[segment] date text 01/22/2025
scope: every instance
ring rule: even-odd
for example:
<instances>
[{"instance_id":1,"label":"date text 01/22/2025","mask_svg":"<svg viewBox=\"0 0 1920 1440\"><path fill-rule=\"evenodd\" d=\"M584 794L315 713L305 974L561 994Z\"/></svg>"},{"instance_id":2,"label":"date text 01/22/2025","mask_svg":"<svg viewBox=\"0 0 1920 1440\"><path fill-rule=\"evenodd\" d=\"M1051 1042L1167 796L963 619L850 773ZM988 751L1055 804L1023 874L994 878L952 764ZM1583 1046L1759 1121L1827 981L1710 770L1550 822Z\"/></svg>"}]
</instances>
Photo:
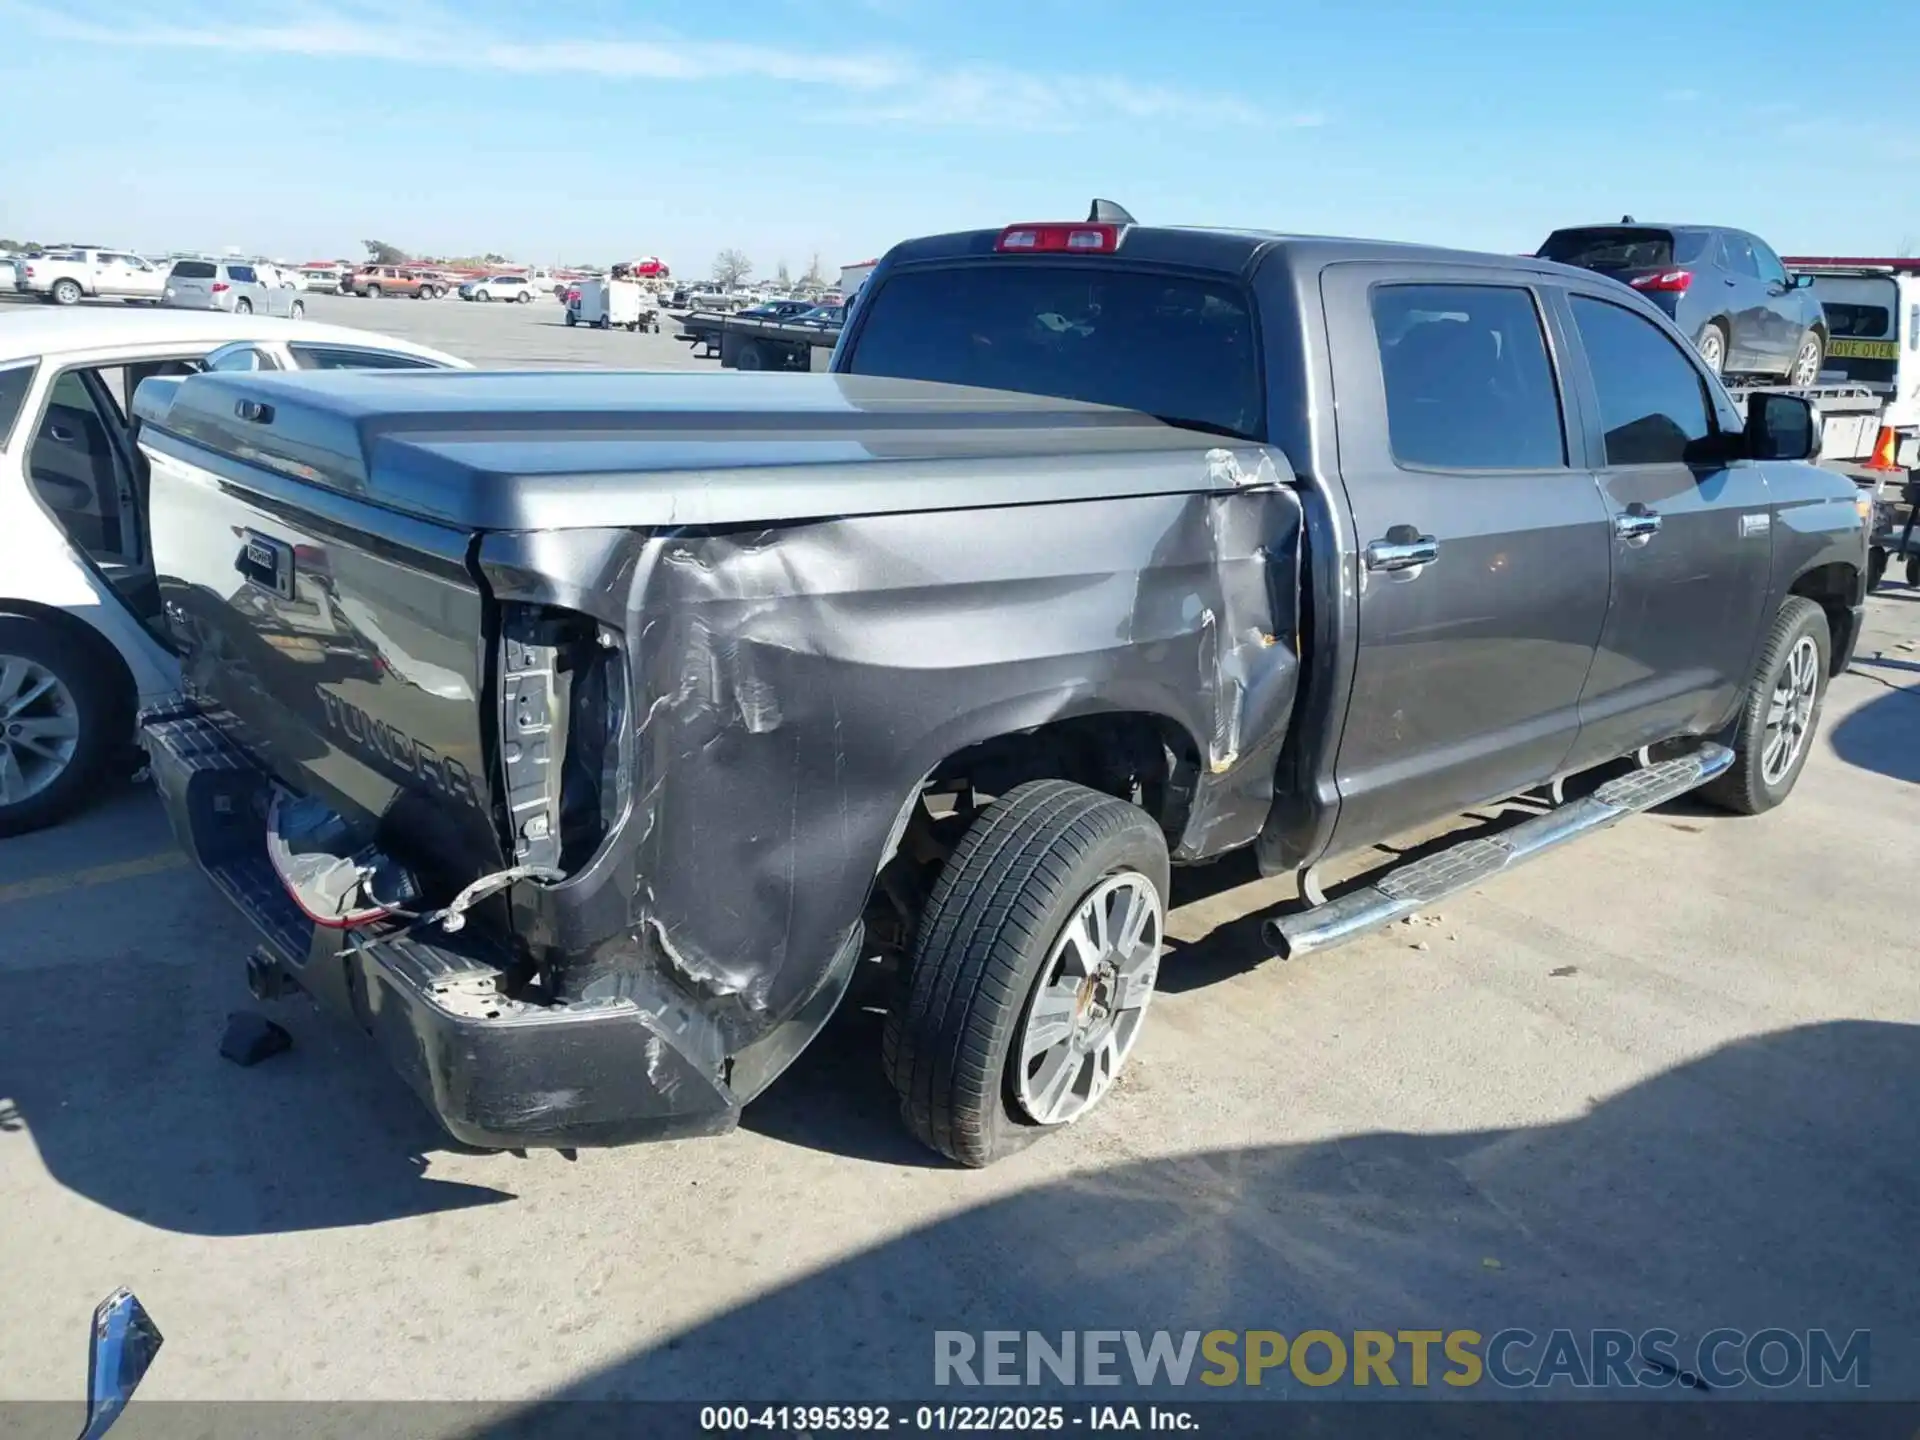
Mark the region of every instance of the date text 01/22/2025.
<instances>
[{"instance_id":1,"label":"date text 01/22/2025","mask_svg":"<svg viewBox=\"0 0 1920 1440\"><path fill-rule=\"evenodd\" d=\"M904 1432L939 1433L1040 1433L1072 1430L1190 1432L1200 1427L1192 1412L1174 1407L1111 1404L1067 1407L1060 1405L921 1405L911 1409L880 1405L811 1405L702 1406L699 1421L701 1432L712 1434L766 1432L813 1433L836 1431L855 1433Z\"/></svg>"}]
</instances>

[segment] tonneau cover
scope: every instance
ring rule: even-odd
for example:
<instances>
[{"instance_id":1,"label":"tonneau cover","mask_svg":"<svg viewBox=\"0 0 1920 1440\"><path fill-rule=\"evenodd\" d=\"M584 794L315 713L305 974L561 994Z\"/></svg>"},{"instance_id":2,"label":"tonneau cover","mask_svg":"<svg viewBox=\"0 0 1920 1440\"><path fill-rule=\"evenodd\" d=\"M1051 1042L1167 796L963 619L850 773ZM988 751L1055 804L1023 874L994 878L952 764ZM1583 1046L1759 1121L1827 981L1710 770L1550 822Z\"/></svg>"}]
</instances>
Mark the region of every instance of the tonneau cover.
<instances>
[{"instance_id":1,"label":"tonneau cover","mask_svg":"<svg viewBox=\"0 0 1920 1440\"><path fill-rule=\"evenodd\" d=\"M721 525L1224 489L1292 479L1285 458L1252 442L1176 428L1139 413L1041 396L861 376L551 371L342 371L291 374L237 372L145 381L134 404L143 427L416 517L471 530Z\"/></svg>"}]
</instances>

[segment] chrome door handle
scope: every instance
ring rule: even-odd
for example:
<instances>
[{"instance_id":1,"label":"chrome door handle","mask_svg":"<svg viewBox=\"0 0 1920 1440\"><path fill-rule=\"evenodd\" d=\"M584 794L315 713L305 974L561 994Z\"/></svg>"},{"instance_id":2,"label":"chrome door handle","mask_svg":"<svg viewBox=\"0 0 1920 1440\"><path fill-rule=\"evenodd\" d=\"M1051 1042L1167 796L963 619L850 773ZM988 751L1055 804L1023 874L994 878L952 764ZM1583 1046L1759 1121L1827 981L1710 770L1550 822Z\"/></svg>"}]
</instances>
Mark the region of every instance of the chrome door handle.
<instances>
[{"instance_id":1,"label":"chrome door handle","mask_svg":"<svg viewBox=\"0 0 1920 1440\"><path fill-rule=\"evenodd\" d=\"M1436 561L1438 554L1438 543L1432 536L1418 536L1411 540L1395 540L1379 539L1368 543L1364 553L1364 562L1367 570L1388 572L1409 570Z\"/></svg>"},{"instance_id":2,"label":"chrome door handle","mask_svg":"<svg viewBox=\"0 0 1920 1440\"><path fill-rule=\"evenodd\" d=\"M49 425L47 433L51 440L58 443L73 443L78 437L73 431L56 423Z\"/></svg>"},{"instance_id":3,"label":"chrome door handle","mask_svg":"<svg viewBox=\"0 0 1920 1440\"><path fill-rule=\"evenodd\" d=\"M1616 535L1630 543L1644 543L1660 530L1662 521L1660 516L1637 502L1626 511L1614 516L1614 527Z\"/></svg>"}]
</instances>

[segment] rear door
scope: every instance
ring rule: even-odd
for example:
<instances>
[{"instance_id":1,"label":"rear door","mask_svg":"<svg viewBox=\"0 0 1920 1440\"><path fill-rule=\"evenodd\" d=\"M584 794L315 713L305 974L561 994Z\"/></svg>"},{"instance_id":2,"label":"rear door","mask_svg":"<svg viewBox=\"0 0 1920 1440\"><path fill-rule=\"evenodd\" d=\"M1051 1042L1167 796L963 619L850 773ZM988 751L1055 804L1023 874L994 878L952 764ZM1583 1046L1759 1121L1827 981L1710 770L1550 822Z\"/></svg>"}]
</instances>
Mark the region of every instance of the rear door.
<instances>
[{"instance_id":1,"label":"rear door","mask_svg":"<svg viewBox=\"0 0 1920 1440\"><path fill-rule=\"evenodd\" d=\"M174 305L191 308L215 308L212 288L218 277L218 266L211 262L187 260L178 262L173 266L168 278L169 302Z\"/></svg>"},{"instance_id":2,"label":"rear door","mask_svg":"<svg viewBox=\"0 0 1920 1440\"><path fill-rule=\"evenodd\" d=\"M1334 847L1351 849L1553 777L1575 743L1580 696L1606 616L1611 548L1608 518L1590 472L1568 445L1582 422L1556 380L1556 330L1536 291L1509 274L1468 267L1330 266L1321 279L1332 352L1340 468L1356 527L1359 646L1337 771L1342 803Z\"/></svg>"},{"instance_id":3,"label":"rear door","mask_svg":"<svg viewBox=\"0 0 1920 1440\"><path fill-rule=\"evenodd\" d=\"M1579 388L1589 423L1585 439L1608 511L1614 580L1611 609L1580 704L1582 724L1576 760L1595 764L1669 737L1714 729L1726 721L1744 689L1760 639L1771 580L1772 520L1764 469L1753 461L1721 463L1702 460L1717 432L1736 427L1737 418L1694 353L1645 316L1596 292L1570 288L1564 297L1571 336L1569 376Z\"/></svg>"},{"instance_id":4,"label":"rear door","mask_svg":"<svg viewBox=\"0 0 1920 1440\"><path fill-rule=\"evenodd\" d=\"M1719 236L1723 266L1718 281L1727 294L1726 309L1732 323L1725 371L1732 373L1774 373L1784 370L1786 361L1780 354L1772 298L1761 276L1760 263L1749 236L1728 230Z\"/></svg>"}]
</instances>

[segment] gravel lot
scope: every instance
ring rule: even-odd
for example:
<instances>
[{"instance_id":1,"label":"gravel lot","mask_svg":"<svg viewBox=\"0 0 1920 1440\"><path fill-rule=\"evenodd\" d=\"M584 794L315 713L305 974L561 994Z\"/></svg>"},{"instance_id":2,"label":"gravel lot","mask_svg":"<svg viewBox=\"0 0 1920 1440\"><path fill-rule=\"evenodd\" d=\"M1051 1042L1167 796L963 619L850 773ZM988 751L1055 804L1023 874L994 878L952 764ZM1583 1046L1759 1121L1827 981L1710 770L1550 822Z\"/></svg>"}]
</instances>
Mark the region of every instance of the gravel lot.
<instances>
[{"instance_id":1,"label":"gravel lot","mask_svg":"<svg viewBox=\"0 0 1920 1440\"><path fill-rule=\"evenodd\" d=\"M168 1336L143 1398L928 1397L935 1328L1476 1328L1871 1328L1875 1395L1920 1397L1920 1302L1909 1274L1920 1225L1920 992L1899 869L1920 835L1920 592L1890 585L1876 598L1861 661L1831 689L1818 748L1791 803L1764 819L1732 820L1683 801L1562 851L1354 948L1286 965L1263 961L1256 913L1292 893L1239 867L1184 875L1160 997L1126 1082L1088 1123L982 1174L945 1168L904 1137L878 1066L875 1016L848 1012L728 1138L620 1151L487 1156L455 1149L365 1043L297 1004L273 1007L297 1037L292 1053L245 1072L215 1055L226 1011L244 1006L244 929L175 854L156 803L133 787L63 829L0 846L0 1399L78 1397L85 1316L116 1283L133 1284ZM670 337L565 330L555 307L315 299L313 318L367 324L495 364L696 366Z\"/></svg>"}]
</instances>

